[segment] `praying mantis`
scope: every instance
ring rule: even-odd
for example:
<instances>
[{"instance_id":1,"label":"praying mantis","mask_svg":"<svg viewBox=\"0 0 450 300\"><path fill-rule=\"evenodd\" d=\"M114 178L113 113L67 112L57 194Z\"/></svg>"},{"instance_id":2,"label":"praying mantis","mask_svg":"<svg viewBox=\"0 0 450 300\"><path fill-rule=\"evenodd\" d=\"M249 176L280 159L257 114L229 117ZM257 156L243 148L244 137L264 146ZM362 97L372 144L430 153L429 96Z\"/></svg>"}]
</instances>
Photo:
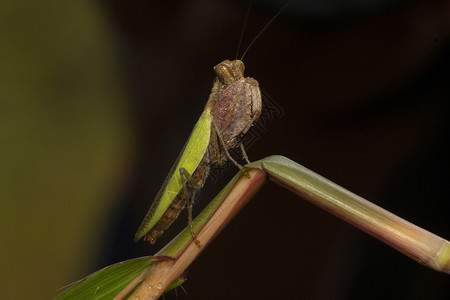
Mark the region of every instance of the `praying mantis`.
<instances>
[{"instance_id":1,"label":"praying mantis","mask_svg":"<svg viewBox=\"0 0 450 300\"><path fill-rule=\"evenodd\" d=\"M188 204L188 210L189 224L193 238L195 239L195 233L192 228L192 205L197 191L202 188L209 174L210 167L216 165L221 166L228 160L232 161L241 171L245 173L243 167L230 155L229 150L239 146L245 162L250 163L242 142L243 137L258 119L261 113L262 105L261 93L258 81L250 77L244 77L245 66L242 60L248 50L263 32L291 2L286 2L255 37L243 53L241 59L225 60L214 67L216 77L209 97L202 114L197 122L182 151L156 196L143 221L135 235L134 242L143 238L153 244L176 219L184 207Z\"/></svg>"},{"instance_id":2,"label":"praying mantis","mask_svg":"<svg viewBox=\"0 0 450 300\"><path fill-rule=\"evenodd\" d=\"M258 82L254 79L249 77L244 77L244 65L241 60L226 60L214 67L216 78L209 99L201 116L194 128L183 150L161 188L135 236L135 242L144 237L153 245L178 216L181 210L189 203L189 223L192 235L195 239L195 234L192 228L192 203L196 191L202 188L206 180L211 165L223 165L228 158L243 171L242 166L237 163L229 153L228 149L240 146L245 159L249 163L248 159L241 141L243 135L247 133L252 125L258 118L261 112L261 95Z\"/></svg>"}]
</instances>

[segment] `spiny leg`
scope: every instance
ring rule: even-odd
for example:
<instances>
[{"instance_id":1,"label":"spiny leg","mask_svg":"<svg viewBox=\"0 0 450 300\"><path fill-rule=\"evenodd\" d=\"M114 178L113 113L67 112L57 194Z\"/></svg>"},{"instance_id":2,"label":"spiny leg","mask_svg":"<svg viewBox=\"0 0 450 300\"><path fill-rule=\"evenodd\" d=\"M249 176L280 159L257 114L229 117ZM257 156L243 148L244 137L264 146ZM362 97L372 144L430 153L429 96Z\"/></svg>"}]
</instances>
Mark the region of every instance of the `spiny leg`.
<instances>
[{"instance_id":1,"label":"spiny leg","mask_svg":"<svg viewBox=\"0 0 450 300\"><path fill-rule=\"evenodd\" d=\"M200 242L196 237L196 233L194 232L193 223L193 218L192 214L193 210L193 206L195 195L195 189L201 188L194 185L196 184L191 181L192 177L186 169L182 167L182 168L179 169L181 180L182 178L183 189L187 197L188 218L188 222L192 238L197 245L198 247L202 247ZM188 183L192 189L191 188L191 193L189 193L187 186Z\"/></svg>"},{"instance_id":2,"label":"spiny leg","mask_svg":"<svg viewBox=\"0 0 450 300\"><path fill-rule=\"evenodd\" d=\"M213 126L217 136L218 137L222 147L224 150L228 158L229 159L233 162L235 166L239 168L241 172L242 172L248 177L249 177L242 165L241 165L231 156L226 147L226 145L215 122L212 122Z\"/></svg>"},{"instance_id":3,"label":"spiny leg","mask_svg":"<svg viewBox=\"0 0 450 300\"><path fill-rule=\"evenodd\" d=\"M244 146L242 142L240 142L240 146L241 152L245 161L249 164L250 164L250 162L245 150Z\"/></svg>"}]
</instances>

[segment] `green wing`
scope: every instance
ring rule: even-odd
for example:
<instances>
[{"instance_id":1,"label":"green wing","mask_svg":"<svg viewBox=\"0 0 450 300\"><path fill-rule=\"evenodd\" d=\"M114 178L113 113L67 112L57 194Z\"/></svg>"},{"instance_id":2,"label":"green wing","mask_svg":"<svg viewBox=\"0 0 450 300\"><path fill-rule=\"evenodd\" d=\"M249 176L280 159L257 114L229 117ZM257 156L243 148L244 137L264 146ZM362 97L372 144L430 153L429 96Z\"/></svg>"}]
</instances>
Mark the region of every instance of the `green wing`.
<instances>
[{"instance_id":1,"label":"green wing","mask_svg":"<svg viewBox=\"0 0 450 300\"><path fill-rule=\"evenodd\" d=\"M186 144L179 157L175 163L151 206L135 236L134 240L137 241L150 231L164 214L172 202L183 187L181 177L179 172L180 168L186 169L190 175L194 173L205 154L210 141L211 129L211 109L206 107L196 124Z\"/></svg>"}]
</instances>

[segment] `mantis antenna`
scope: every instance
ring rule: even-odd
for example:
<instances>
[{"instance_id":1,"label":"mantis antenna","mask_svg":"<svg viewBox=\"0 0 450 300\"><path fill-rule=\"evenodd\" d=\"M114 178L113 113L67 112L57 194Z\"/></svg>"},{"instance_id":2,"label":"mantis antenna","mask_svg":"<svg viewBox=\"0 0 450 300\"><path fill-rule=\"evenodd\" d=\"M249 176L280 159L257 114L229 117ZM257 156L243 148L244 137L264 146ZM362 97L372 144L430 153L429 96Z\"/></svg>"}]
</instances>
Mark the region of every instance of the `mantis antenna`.
<instances>
[{"instance_id":1,"label":"mantis antenna","mask_svg":"<svg viewBox=\"0 0 450 300\"><path fill-rule=\"evenodd\" d=\"M250 48L254 43L269 26L280 14L292 1L293 0L289 1L276 13L262 29L255 37L247 47L240 59L242 61L244 57ZM245 21L245 25L246 23L248 21Z\"/></svg>"},{"instance_id":2,"label":"mantis antenna","mask_svg":"<svg viewBox=\"0 0 450 300\"><path fill-rule=\"evenodd\" d=\"M242 28L238 44L236 52L235 59L238 59L240 47L242 43L243 37L245 32L246 26L248 22L249 14L252 4L252 2L254 1L250 0L248 4L247 10L246 13L244 20L243 28Z\"/></svg>"}]
</instances>

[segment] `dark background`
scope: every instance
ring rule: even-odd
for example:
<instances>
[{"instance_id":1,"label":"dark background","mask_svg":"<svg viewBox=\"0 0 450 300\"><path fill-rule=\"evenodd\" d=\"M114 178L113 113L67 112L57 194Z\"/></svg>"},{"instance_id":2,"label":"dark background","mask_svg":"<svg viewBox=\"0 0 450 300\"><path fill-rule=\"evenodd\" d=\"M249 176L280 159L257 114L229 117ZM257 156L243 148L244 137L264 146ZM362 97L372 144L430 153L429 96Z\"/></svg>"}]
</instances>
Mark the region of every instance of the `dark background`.
<instances>
[{"instance_id":1,"label":"dark background","mask_svg":"<svg viewBox=\"0 0 450 300\"><path fill-rule=\"evenodd\" d=\"M448 194L450 82L450 2L443 0L425 1L301 1L289 5L255 43L245 56L246 74L258 80L261 86L284 111L283 117L270 123L265 134L247 151L252 161L275 153L287 156L344 187L410 221L445 238L450 238ZM92 270L122 260L154 253L187 224L185 211L174 226L153 247L143 242L132 244L132 237L206 102L214 76L212 67L223 60L234 58L248 5L247 1L204 0L190 1L118 1L102 1L115 31L123 77L128 87L133 126L137 136L137 148L131 170L119 195L120 203L108 226L103 253ZM183 286L188 292L168 293L165 299L449 299L449 276L425 268L378 241L272 183L268 183L189 269L188 280ZM283 5L282 1L254 1L240 52ZM198 213L237 170L233 170L215 183L208 182L195 209Z\"/></svg>"}]
</instances>

